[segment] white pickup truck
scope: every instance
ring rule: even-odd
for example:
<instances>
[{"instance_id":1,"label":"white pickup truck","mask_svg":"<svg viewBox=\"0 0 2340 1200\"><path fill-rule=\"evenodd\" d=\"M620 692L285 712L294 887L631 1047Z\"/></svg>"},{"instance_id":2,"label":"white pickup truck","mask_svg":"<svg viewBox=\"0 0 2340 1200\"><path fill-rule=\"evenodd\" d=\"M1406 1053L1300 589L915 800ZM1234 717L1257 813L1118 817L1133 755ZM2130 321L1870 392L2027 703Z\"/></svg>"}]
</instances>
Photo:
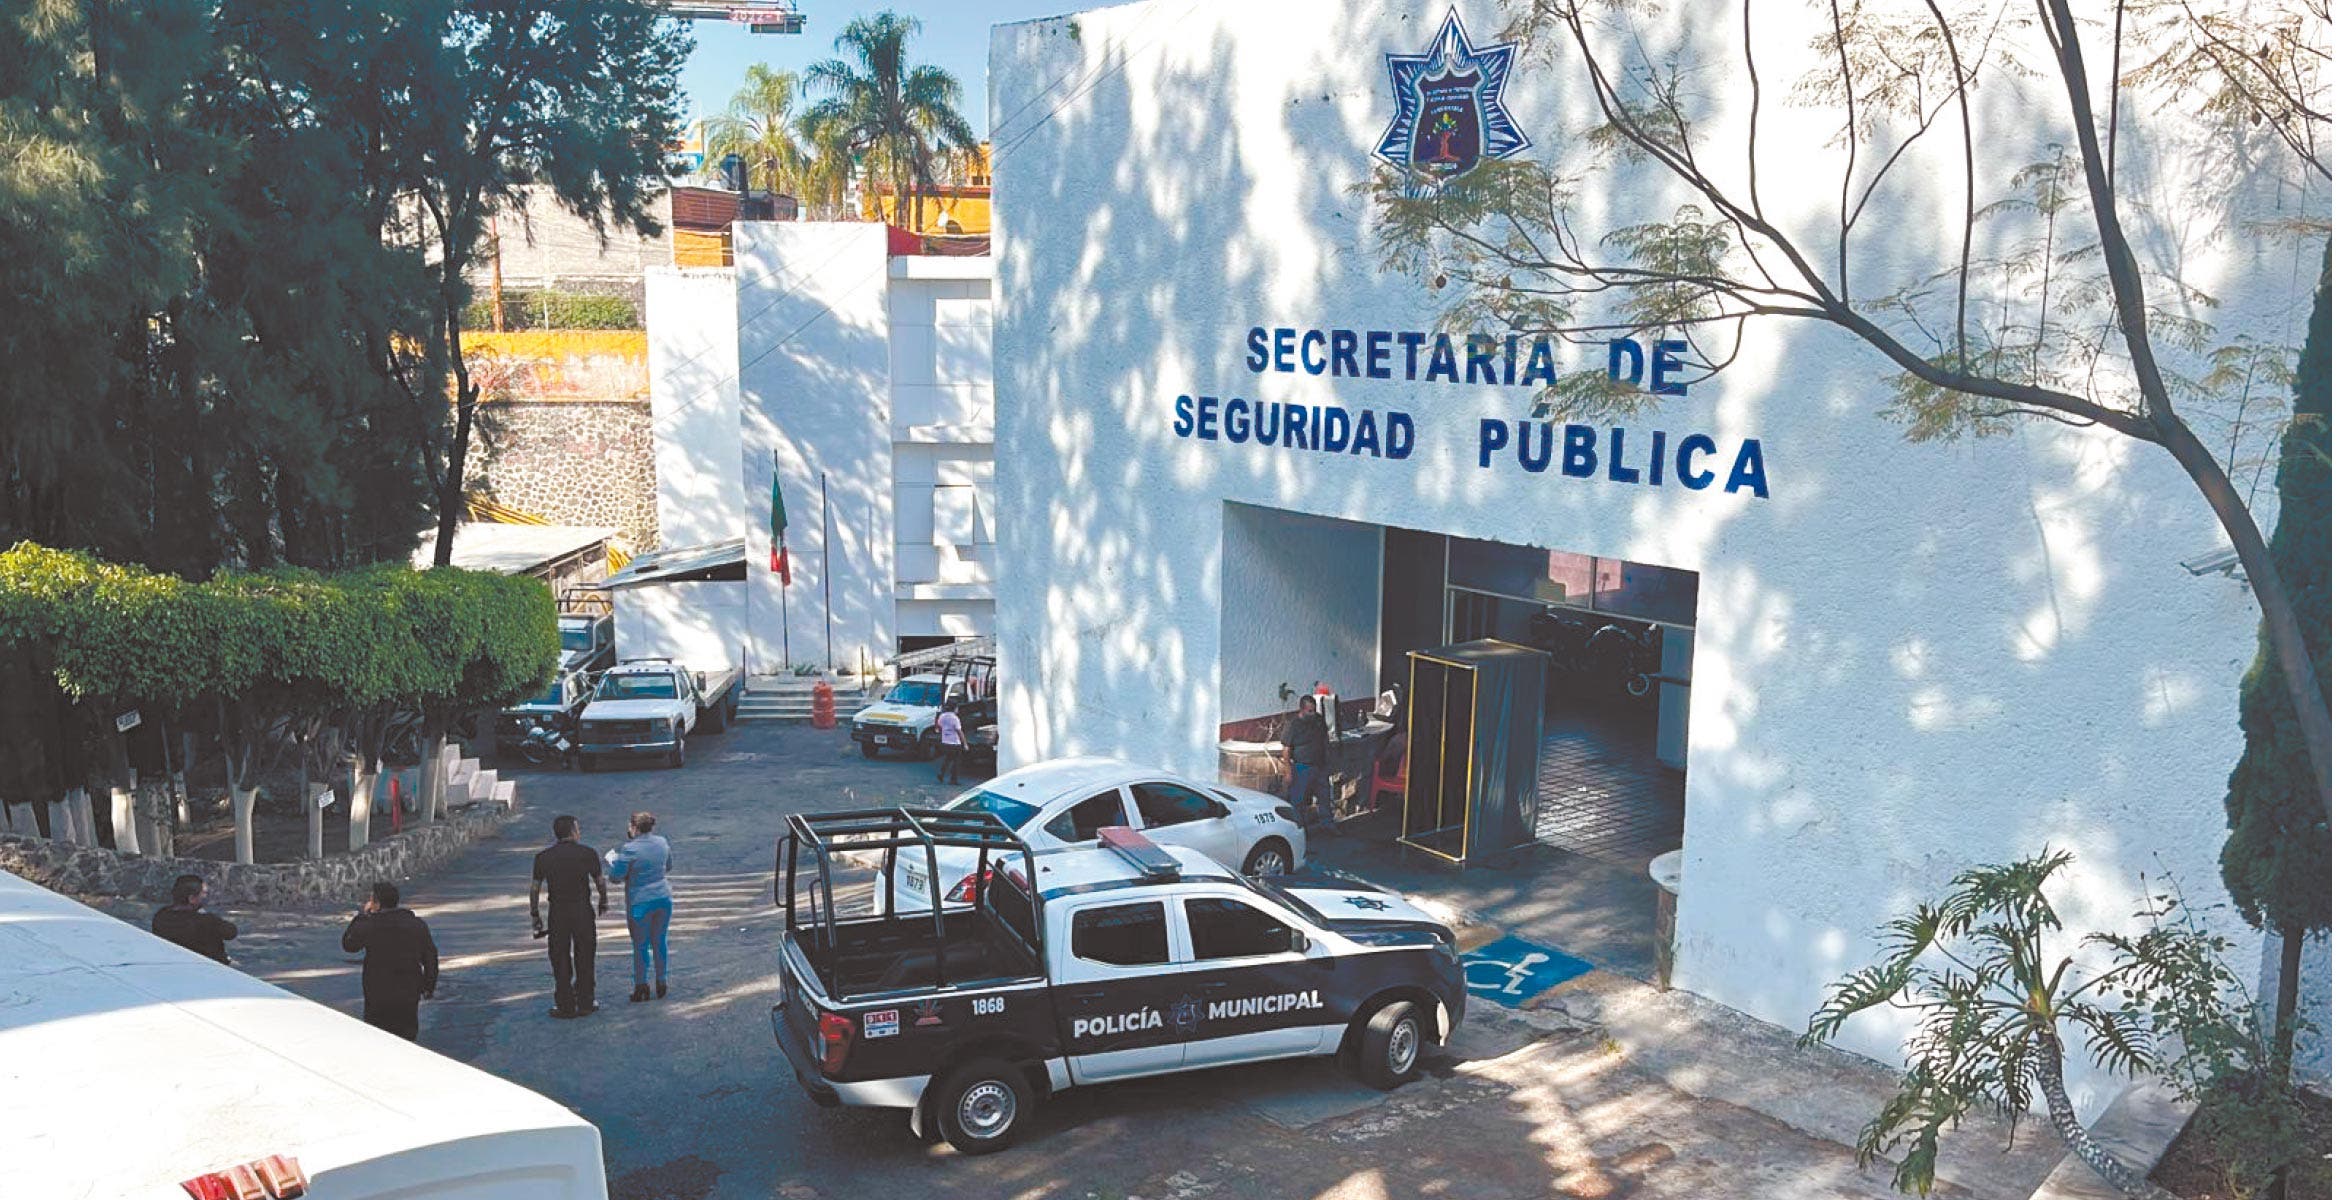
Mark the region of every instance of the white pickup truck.
<instances>
[{"instance_id":1,"label":"white pickup truck","mask_svg":"<svg viewBox=\"0 0 2340 1200\"><path fill-rule=\"evenodd\" d=\"M58 1200L186 1200L190 1197L305 1196L333 1200L605 1200L601 1138L592 1124L547 1098L217 963L6 872L0 872L0 1064L0 1145L7 1146L0 1195Z\"/></svg>"},{"instance_id":2,"label":"white pickup truck","mask_svg":"<svg viewBox=\"0 0 2340 1200\"><path fill-rule=\"evenodd\" d=\"M879 701L853 714L850 733L865 757L874 758L887 748L921 759L931 758L939 751L940 741L937 724L943 705L967 702L967 680L963 677L947 679L941 674L910 675L896 682Z\"/></svg>"},{"instance_id":3,"label":"white pickup truck","mask_svg":"<svg viewBox=\"0 0 2340 1200\"><path fill-rule=\"evenodd\" d=\"M670 768L685 765L687 737L703 724L710 732L721 732L736 716L743 676L737 667L701 672L662 658L625 660L604 673L592 699L580 715L577 754L580 771L592 771L607 756L659 755Z\"/></svg>"}]
</instances>

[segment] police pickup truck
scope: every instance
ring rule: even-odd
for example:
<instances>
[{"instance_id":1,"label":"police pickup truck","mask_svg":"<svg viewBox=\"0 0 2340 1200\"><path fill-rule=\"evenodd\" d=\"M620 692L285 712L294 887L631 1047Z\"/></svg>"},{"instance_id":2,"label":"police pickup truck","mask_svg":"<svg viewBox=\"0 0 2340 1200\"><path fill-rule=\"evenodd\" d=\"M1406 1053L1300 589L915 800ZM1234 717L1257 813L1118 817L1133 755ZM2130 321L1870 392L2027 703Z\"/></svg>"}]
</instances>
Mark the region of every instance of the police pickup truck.
<instances>
[{"instance_id":1,"label":"police pickup truck","mask_svg":"<svg viewBox=\"0 0 2340 1200\"><path fill-rule=\"evenodd\" d=\"M938 1132L962 1153L983 1154L1012 1145L1043 1098L1076 1086L1217 1066L1337 1053L1369 1084L1392 1089L1417 1075L1425 1047L1444 1040L1464 1016L1465 988L1452 930L1398 895L1306 873L1250 880L1191 849L1158 846L1123 826L1101 831L1100 847L1038 855L988 813L898 809L792 817L775 853L775 900L788 908L778 967L784 998L771 1010L775 1035L801 1085L818 1104L906 1108L920 1137ZM954 848L977 851L981 885L971 906L926 905L864 914L840 915L832 861L876 851L886 860Z\"/></svg>"}]
</instances>

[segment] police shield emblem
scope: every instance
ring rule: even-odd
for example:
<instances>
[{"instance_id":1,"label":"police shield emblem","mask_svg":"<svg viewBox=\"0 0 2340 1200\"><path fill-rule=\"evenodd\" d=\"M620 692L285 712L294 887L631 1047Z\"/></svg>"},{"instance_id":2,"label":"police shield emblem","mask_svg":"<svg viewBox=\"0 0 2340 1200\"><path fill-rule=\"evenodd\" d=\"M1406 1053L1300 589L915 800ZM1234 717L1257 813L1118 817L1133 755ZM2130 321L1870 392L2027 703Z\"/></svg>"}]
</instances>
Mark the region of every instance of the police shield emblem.
<instances>
[{"instance_id":1,"label":"police shield emblem","mask_svg":"<svg viewBox=\"0 0 2340 1200\"><path fill-rule=\"evenodd\" d=\"M1440 176L1459 175L1477 166L1481 158L1482 144L1479 92L1483 80L1476 72L1425 79L1417 85L1421 107L1413 137L1412 164L1416 169Z\"/></svg>"},{"instance_id":2,"label":"police shield emblem","mask_svg":"<svg viewBox=\"0 0 2340 1200\"><path fill-rule=\"evenodd\" d=\"M1488 159L1508 158L1530 145L1505 109L1502 94L1517 49L1513 43L1473 46L1458 17L1451 9L1429 46L1420 54L1386 54L1396 111L1376 153L1387 162L1410 171L1432 189L1469 172Z\"/></svg>"}]
</instances>

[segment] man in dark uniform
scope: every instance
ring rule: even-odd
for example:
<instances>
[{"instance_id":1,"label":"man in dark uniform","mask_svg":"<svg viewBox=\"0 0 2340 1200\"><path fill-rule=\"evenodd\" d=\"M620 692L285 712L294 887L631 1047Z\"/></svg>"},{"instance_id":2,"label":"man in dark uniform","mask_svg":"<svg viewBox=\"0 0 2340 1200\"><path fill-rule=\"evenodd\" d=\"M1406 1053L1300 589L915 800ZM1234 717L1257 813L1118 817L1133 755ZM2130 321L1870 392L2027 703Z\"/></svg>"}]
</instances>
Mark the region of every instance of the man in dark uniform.
<instances>
[{"instance_id":1,"label":"man in dark uniform","mask_svg":"<svg viewBox=\"0 0 2340 1200\"><path fill-rule=\"evenodd\" d=\"M561 814L552 823L557 842L536 855L530 894L531 921L538 937L549 937L548 952L555 983L554 1005L549 1014L558 1020L580 1017L595 1013L594 957L596 952L596 915L607 911L607 889L601 856L580 841L577 817ZM540 910L540 897L550 892L550 924Z\"/></svg>"},{"instance_id":2,"label":"man in dark uniform","mask_svg":"<svg viewBox=\"0 0 2340 1200\"><path fill-rule=\"evenodd\" d=\"M156 936L224 964L230 961L225 950L225 942L237 937L237 927L231 922L203 910L207 890L203 878L192 874L182 874L173 881L173 904L156 911L150 922L150 929Z\"/></svg>"},{"instance_id":3,"label":"man in dark uniform","mask_svg":"<svg viewBox=\"0 0 2340 1200\"><path fill-rule=\"evenodd\" d=\"M364 1021L413 1042L419 1033L419 1001L434 995L439 965L435 944L424 921L411 911L400 906L400 890L389 881L373 884L372 896L353 918L341 940L345 952L365 954L362 979Z\"/></svg>"},{"instance_id":4,"label":"man in dark uniform","mask_svg":"<svg viewBox=\"0 0 2340 1200\"><path fill-rule=\"evenodd\" d=\"M1303 694L1295 712L1286 722L1281 735L1290 775L1286 793L1286 801L1297 809L1304 827L1321 822L1329 826L1332 822L1331 797L1326 772L1329 743L1329 732L1325 719L1317 710L1316 697ZM1323 799L1322 811L1317 810L1314 802L1320 795Z\"/></svg>"}]
</instances>

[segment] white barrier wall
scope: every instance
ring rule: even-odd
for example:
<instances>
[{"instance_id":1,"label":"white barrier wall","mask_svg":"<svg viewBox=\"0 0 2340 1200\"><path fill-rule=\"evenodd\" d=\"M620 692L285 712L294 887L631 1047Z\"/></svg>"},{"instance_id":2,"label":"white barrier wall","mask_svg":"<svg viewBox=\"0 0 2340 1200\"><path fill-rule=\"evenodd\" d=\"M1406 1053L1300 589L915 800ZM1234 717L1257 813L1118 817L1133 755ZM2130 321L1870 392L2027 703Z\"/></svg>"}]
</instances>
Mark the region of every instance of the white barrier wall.
<instances>
[{"instance_id":1,"label":"white barrier wall","mask_svg":"<svg viewBox=\"0 0 2340 1200\"><path fill-rule=\"evenodd\" d=\"M749 528L751 658L759 674L815 662L847 668L892 657L899 637L988 635L993 620L992 265L990 258L888 257L884 226L871 223L758 222L736 226L739 415L729 442ZM775 452L787 514L792 584L784 588L771 568L769 526Z\"/></svg>"},{"instance_id":2,"label":"white barrier wall","mask_svg":"<svg viewBox=\"0 0 2340 1200\"><path fill-rule=\"evenodd\" d=\"M663 656L701 671L738 665L746 641L747 584L739 581L686 581L644 584L613 589L612 596L617 651L621 660Z\"/></svg>"},{"instance_id":3,"label":"white barrier wall","mask_svg":"<svg viewBox=\"0 0 2340 1200\"><path fill-rule=\"evenodd\" d=\"M1382 0L1142 3L995 29L991 70L999 229L998 443L1005 766L1076 752L1109 752L1209 775L1223 692L1246 671L1221 606L1221 573L1242 568L1223 513L1227 501L1697 570L1701 580L1687 741L1687 826L1675 976L1678 985L1799 1030L1832 980L1873 958L1871 931L1971 866L2064 847L2078 856L2056 893L2068 930L2132 928L2142 875L2171 875L2193 899L2217 901L2224 782L2239 752L2234 688L2254 646L2256 610L2238 582L2191 576L2177 564L2225 543L2202 500L2159 452L2109 434L2034 422L1996 440L1913 445L1886 419L1888 363L1818 323L1756 322L1725 374L1586 440L1603 467L1591 477L1522 469L1513 445L1482 461L1480 423L1528 416L1520 388L1260 369L1278 329L1366 331L1430 331L1438 306L1419 281L1381 273L1363 183L1395 109L1386 54L1421 54L1447 6ZM2207 156L2146 131L2124 133L2120 166L2138 195L2139 253L2223 301L2205 320L2287 344L2301 335L2320 248L2183 202L2222 194L2190 174ZM1779 101L1757 156L1772 221L1833 229L1838 176L1811 170L1831 115ZM1926 145L1901 206L1936 207L1941 221L1884 231L1862 247L1870 294L1940 261L1960 186ZM1323 452L1229 437L1229 399L1381 415L1377 453ZM1572 66L1522 59L1504 99L1540 153L1573 146L1597 118ZM1983 174L2001 180L2055 141L2062 102L2045 78L2025 104L1991 111ZM1738 69L1737 20L1674 5L1648 18L1664 42ZM1809 55L1812 9L1771 3L1758 56L1773 68ZM1588 181L1590 203L1641 221L1671 217L1624 174ZM1893 1061L1906 1028L1881 1015L1847 1029L1845 1046ZM1708 486L1687 487L1675 452L1700 434L1714 442ZM1471 0L1455 10L1481 45L1507 23L1495 3ZM1765 486L1724 482L1747 442L1760 446ZM2074 1069L2080 1103L2093 1113L2114 1087ZM1661 479L1623 482L1662 432ZM1408 413L1414 437L1399 458L1385 422ZM1598 366L1590 351L1566 346L1562 370Z\"/></svg>"},{"instance_id":4,"label":"white barrier wall","mask_svg":"<svg viewBox=\"0 0 2340 1200\"><path fill-rule=\"evenodd\" d=\"M696 546L742 536L745 524L741 496L739 357L736 272L730 268L652 268L644 272L658 520L662 546Z\"/></svg>"}]
</instances>

